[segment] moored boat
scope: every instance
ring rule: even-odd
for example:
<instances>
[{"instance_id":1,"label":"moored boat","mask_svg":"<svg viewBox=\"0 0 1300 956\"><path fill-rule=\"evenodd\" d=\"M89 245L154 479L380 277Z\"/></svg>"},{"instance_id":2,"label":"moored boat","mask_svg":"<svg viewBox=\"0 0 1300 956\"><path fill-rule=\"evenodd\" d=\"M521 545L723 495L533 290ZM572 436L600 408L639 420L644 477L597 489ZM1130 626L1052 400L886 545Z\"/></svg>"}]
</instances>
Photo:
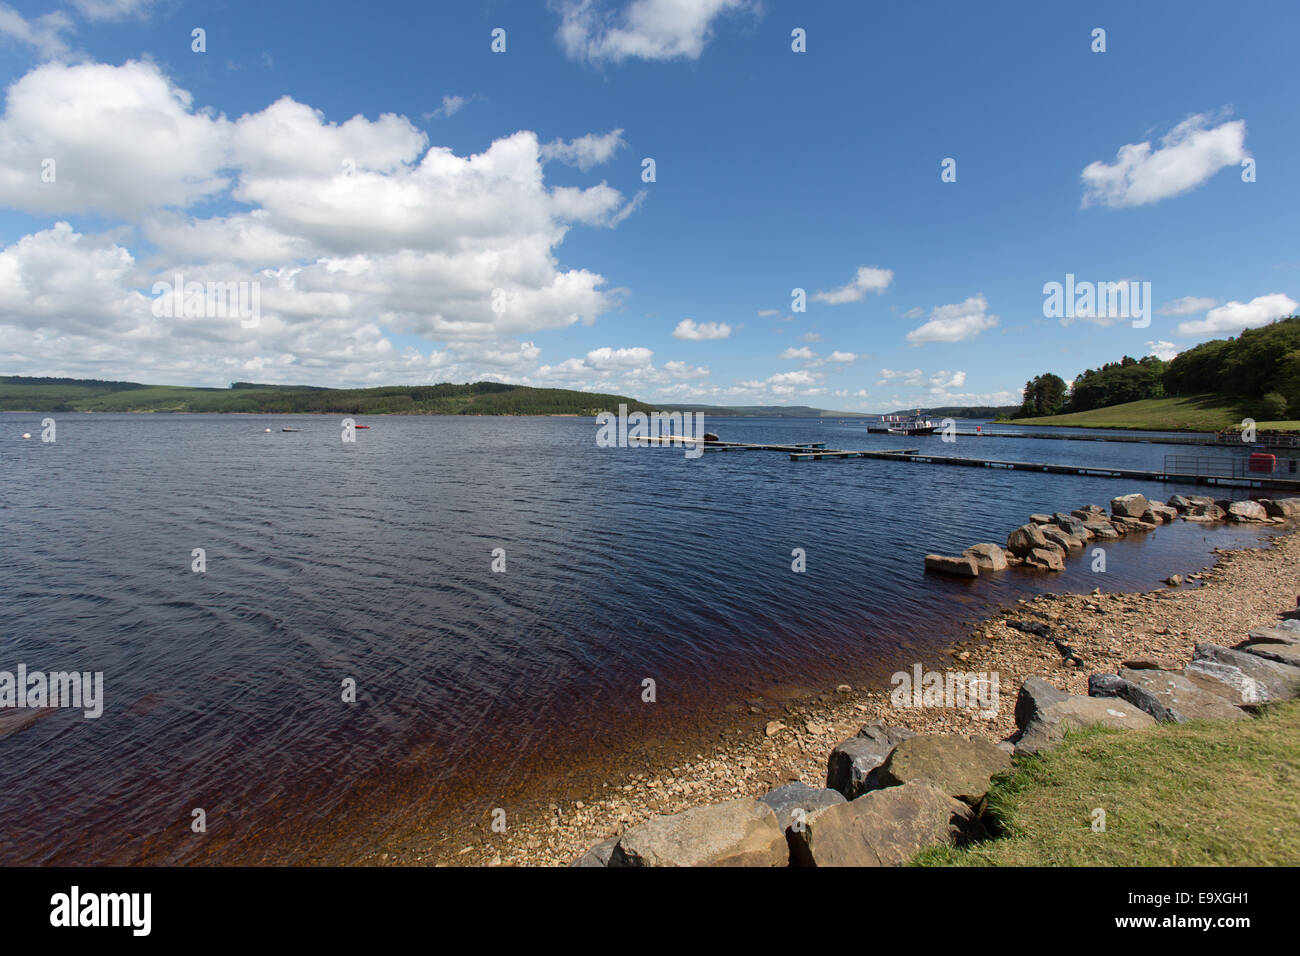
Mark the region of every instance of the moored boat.
<instances>
[{"instance_id":1,"label":"moored boat","mask_svg":"<svg viewBox=\"0 0 1300 956\"><path fill-rule=\"evenodd\" d=\"M881 416L878 422L873 424L868 423L868 431L874 433L884 433L909 436L926 435L932 435L937 430L937 426L929 418L922 416L918 408L915 415L906 416L902 415Z\"/></svg>"}]
</instances>

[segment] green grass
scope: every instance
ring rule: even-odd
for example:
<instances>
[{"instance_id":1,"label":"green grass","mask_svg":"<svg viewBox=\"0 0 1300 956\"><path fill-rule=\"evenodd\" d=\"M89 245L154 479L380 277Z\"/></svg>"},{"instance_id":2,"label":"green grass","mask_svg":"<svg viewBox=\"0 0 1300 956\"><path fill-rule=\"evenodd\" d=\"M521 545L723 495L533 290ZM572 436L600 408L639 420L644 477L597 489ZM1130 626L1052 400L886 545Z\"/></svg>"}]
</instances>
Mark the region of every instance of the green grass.
<instances>
[{"instance_id":1,"label":"green grass","mask_svg":"<svg viewBox=\"0 0 1300 956\"><path fill-rule=\"evenodd\" d=\"M1013 423L1062 427L1091 427L1096 428L1210 432L1237 427L1248 413L1234 399L1213 394L1177 398L1150 399L1081 412L1035 418L1015 419ZM1299 427L1294 423L1261 423L1257 427Z\"/></svg>"},{"instance_id":2,"label":"green grass","mask_svg":"<svg viewBox=\"0 0 1300 956\"><path fill-rule=\"evenodd\" d=\"M1003 829L1000 837L960 849L941 847L925 851L912 862L927 866L1240 866L1300 865L1300 701L1273 704L1258 720L1169 724L1138 732L1093 729L1069 735L1062 747L1031 758L1018 758L1015 769L995 779L988 808ZM1099 806L1106 811L1105 832L1092 831L1092 811Z\"/></svg>"}]
</instances>

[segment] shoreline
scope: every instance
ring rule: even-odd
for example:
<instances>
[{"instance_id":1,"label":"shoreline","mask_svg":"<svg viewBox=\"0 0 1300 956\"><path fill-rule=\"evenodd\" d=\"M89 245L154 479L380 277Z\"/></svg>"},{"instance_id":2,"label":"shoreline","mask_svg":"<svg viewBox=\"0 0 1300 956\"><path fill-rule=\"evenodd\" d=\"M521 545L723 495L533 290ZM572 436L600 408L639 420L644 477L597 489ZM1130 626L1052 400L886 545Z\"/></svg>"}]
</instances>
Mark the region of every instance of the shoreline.
<instances>
[{"instance_id":1,"label":"shoreline","mask_svg":"<svg viewBox=\"0 0 1300 956\"><path fill-rule=\"evenodd\" d=\"M924 669L998 673L1000 697L996 715L987 718L967 709L894 707L887 688L832 688L784 703L777 716L766 710L767 726L721 733L713 743L624 776L614 774L575 798L515 810L505 833L493 833L487 825L454 846L443 840L414 854L373 851L354 861L359 865L560 866L573 862L591 847L651 817L743 796L757 797L787 782L801 781L816 788L825 786L827 753L873 719L921 733L961 734L997 742L1015 732L1014 703L1022 680L1034 674L1072 694L1087 695L1088 674L1117 671L1125 661L1142 660L1173 668L1188 662L1198 641L1235 645L1247 629L1275 620L1280 609L1294 606L1300 587L1300 530L1293 525L1275 527L1258 547L1214 549L1215 563L1185 576L1186 584L1138 592L1046 593L999 607L974 623L966 638L924 658L898 662L897 671L909 671L919 663ZM1044 636L1010 627L1007 622L1036 624L1048 629ZM1072 657L1067 657L1054 641L1067 643Z\"/></svg>"}]
</instances>

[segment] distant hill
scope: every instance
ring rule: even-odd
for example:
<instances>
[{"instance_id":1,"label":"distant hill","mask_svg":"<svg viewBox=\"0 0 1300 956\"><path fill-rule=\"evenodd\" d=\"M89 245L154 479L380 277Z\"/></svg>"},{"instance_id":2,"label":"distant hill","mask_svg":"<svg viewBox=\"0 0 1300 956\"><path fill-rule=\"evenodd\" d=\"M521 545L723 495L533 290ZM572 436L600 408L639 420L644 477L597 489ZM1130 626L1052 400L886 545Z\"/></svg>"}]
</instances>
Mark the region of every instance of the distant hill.
<instances>
[{"instance_id":1,"label":"distant hill","mask_svg":"<svg viewBox=\"0 0 1300 956\"><path fill-rule=\"evenodd\" d=\"M1018 410L1019 406L954 406L927 408L920 409L923 415L932 418L994 419L1007 416ZM888 413L892 415L910 415L916 413L916 407Z\"/></svg>"},{"instance_id":2,"label":"distant hill","mask_svg":"<svg viewBox=\"0 0 1300 956\"><path fill-rule=\"evenodd\" d=\"M591 415L626 404L630 410L650 411L652 407L629 397L561 389L543 389L492 382L344 389L235 383L229 388L203 388L89 380L0 376L0 411L61 412L144 412L372 414Z\"/></svg>"},{"instance_id":3,"label":"distant hill","mask_svg":"<svg viewBox=\"0 0 1300 956\"><path fill-rule=\"evenodd\" d=\"M821 409L808 406L724 406L681 404L668 404L655 407L664 411L699 412L720 417L763 417L786 418L862 418L876 416L858 412L838 411Z\"/></svg>"}]
</instances>

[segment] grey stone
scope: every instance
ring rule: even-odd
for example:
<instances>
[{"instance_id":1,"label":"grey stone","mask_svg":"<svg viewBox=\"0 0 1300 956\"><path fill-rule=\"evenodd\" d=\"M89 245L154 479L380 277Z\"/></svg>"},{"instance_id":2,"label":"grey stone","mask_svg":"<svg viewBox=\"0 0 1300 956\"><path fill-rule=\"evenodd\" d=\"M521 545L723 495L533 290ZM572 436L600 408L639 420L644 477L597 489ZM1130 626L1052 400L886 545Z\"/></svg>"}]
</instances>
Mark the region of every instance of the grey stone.
<instances>
[{"instance_id":1,"label":"grey stone","mask_svg":"<svg viewBox=\"0 0 1300 956\"><path fill-rule=\"evenodd\" d=\"M962 555L974 558L980 570L998 571L1007 568L1007 562L1004 550L1001 546L989 543L974 544L964 551Z\"/></svg>"},{"instance_id":2,"label":"grey stone","mask_svg":"<svg viewBox=\"0 0 1300 956\"><path fill-rule=\"evenodd\" d=\"M1157 721L1166 722L1177 722L1174 714L1152 693L1144 687L1115 674L1093 674L1089 676L1088 691L1090 697L1122 699L1144 711Z\"/></svg>"},{"instance_id":3,"label":"grey stone","mask_svg":"<svg viewBox=\"0 0 1300 956\"><path fill-rule=\"evenodd\" d=\"M604 841L591 848L581 857L571 863L570 867L607 867L614 848L618 842L618 838L614 837Z\"/></svg>"},{"instance_id":4,"label":"grey stone","mask_svg":"<svg viewBox=\"0 0 1300 956\"><path fill-rule=\"evenodd\" d=\"M925 780L937 786L947 794L972 805L978 805L987 793L992 776L1011 767L1010 757L988 740L966 738L953 735L925 734L903 741L896 746L875 776L875 781L881 788L899 786L912 781Z\"/></svg>"},{"instance_id":5,"label":"grey stone","mask_svg":"<svg viewBox=\"0 0 1300 956\"><path fill-rule=\"evenodd\" d=\"M1288 518L1293 517L1300 517L1300 496L1282 499L1264 500L1260 502L1268 516Z\"/></svg>"},{"instance_id":6,"label":"grey stone","mask_svg":"<svg viewBox=\"0 0 1300 956\"><path fill-rule=\"evenodd\" d=\"M1082 537L1085 530L1085 523L1079 517L1058 512L1053 515L1053 521L1060 529L1073 536L1078 537Z\"/></svg>"},{"instance_id":7,"label":"grey stone","mask_svg":"<svg viewBox=\"0 0 1300 956\"><path fill-rule=\"evenodd\" d=\"M1007 547L1015 556L1024 558L1030 555L1031 551L1037 548L1043 548L1047 542L1040 527L1031 523L1020 527L1010 533L1007 540Z\"/></svg>"},{"instance_id":8,"label":"grey stone","mask_svg":"<svg viewBox=\"0 0 1300 956\"><path fill-rule=\"evenodd\" d=\"M1208 643L1198 643L1192 659L1185 671L1204 674L1236 689L1239 694L1241 703L1259 703L1275 700L1290 699L1300 695L1300 668L1266 659L1253 653L1231 649Z\"/></svg>"},{"instance_id":9,"label":"grey stone","mask_svg":"<svg viewBox=\"0 0 1300 956\"><path fill-rule=\"evenodd\" d=\"M894 746L916 734L905 728L890 727L877 723L863 725L856 737L842 742L833 749L828 759L827 788L837 791L850 801L873 788L868 778L885 760Z\"/></svg>"},{"instance_id":10,"label":"grey stone","mask_svg":"<svg viewBox=\"0 0 1300 956\"><path fill-rule=\"evenodd\" d=\"M1150 506L1145 496L1138 494L1127 494L1111 499L1111 514L1118 517L1125 517L1139 520L1150 513Z\"/></svg>"},{"instance_id":11,"label":"grey stone","mask_svg":"<svg viewBox=\"0 0 1300 956\"><path fill-rule=\"evenodd\" d=\"M925 571L945 574L955 576L969 578L977 577L979 573L979 565L974 557L967 555L956 557L931 554L927 554L924 559L924 565Z\"/></svg>"},{"instance_id":12,"label":"grey stone","mask_svg":"<svg viewBox=\"0 0 1300 956\"><path fill-rule=\"evenodd\" d=\"M1247 652L1268 660L1300 668L1300 646L1288 643L1264 642L1249 642L1238 648Z\"/></svg>"},{"instance_id":13,"label":"grey stone","mask_svg":"<svg viewBox=\"0 0 1300 956\"><path fill-rule=\"evenodd\" d=\"M1016 755L1034 754L1057 745L1063 740L1067 731L1094 726L1101 726L1119 729L1144 729L1154 726L1156 722L1151 716L1127 702L1112 698L1099 698L1071 696L1065 700L1049 704L1041 709L1037 716L1027 725L1015 741Z\"/></svg>"},{"instance_id":14,"label":"grey stone","mask_svg":"<svg viewBox=\"0 0 1300 956\"><path fill-rule=\"evenodd\" d=\"M1015 706L1014 715L1017 727L1023 730L1047 705L1069 699L1071 695L1037 676L1030 676L1022 684L1019 690Z\"/></svg>"},{"instance_id":15,"label":"grey stone","mask_svg":"<svg viewBox=\"0 0 1300 956\"><path fill-rule=\"evenodd\" d=\"M1182 672L1145 669L1121 669L1119 677L1144 689L1156 698L1166 709L1171 720L1182 723L1188 720L1207 719L1236 720L1249 719L1249 715L1220 695L1203 687Z\"/></svg>"},{"instance_id":16,"label":"grey stone","mask_svg":"<svg viewBox=\"0 0 1300 956\"><path fill-rule=\"evenodd\" d=\"M778 824L784 832L788 830L797 817L796 811L802 810L805 818L812 813L825 807L845 802L845 797L836 790L815 788L801 782L793 782L774 789L759 799L772 808L776 814Z\"/></svg>"},{"instance_id":17,"label":"grey stone","mask_svg":"<svg viewBox=\"0 0 1300 956\"><path fill-rule=\"evenodd\" d=\"M1283 626L1254 628L1248 631L1248 643L1255 644L1269 643L1290 644L1300 644L1300 628L1295 628Z\"/></svg>"}]
</instances>

